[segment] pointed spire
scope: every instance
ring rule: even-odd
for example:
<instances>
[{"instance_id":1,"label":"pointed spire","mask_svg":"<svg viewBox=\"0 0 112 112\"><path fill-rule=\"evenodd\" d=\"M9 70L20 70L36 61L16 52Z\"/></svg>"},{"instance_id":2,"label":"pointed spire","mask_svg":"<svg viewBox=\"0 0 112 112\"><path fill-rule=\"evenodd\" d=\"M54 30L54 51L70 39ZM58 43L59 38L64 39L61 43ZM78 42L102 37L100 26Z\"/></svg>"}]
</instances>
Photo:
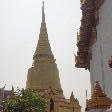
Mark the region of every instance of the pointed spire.
<instances>
[{"instance_id":1,"label":"pointed spire","mask_svg":"<svg viewBox=\"0 0 112 112\"><path fill-rule=\"evenodd\" d=\"M41 3L43 3L42 10L42 21L45 22L45 18L44 7L44 1Z\"/></svg>"},{"instance_id":2,"label":"pointed spire","mask_svg":"<svg viewBox=\"0 0 112 112\"><path fill-rule=\"evenodd\" d=\"M54 58L53 54L51 50L50 44L48 39L48 35L46 26L45 19L44 5L44 1L41 3L43 3L42 8L42 20L40 30L39 38L36 50L33 57L34 61L33 66L38 66L36 65L40 62L52 61L55 61Z\"/></svg>"},{"instance_id":3,"label":"pointed spire","mask_svg":"<svg viewBox=\"0 0 112 112\"><path fill-rule=\"evenodd\" d=\"M70 98L70 103L73 103L77 102L77 98L76 100L75 98L72 90Z\"/></svg>"},{"instance_id":4,"label":"pointed spire","mask_svg":"<svg viewBox=\"0 0 112 112\"><path fill-rule=\"evenodd\" d=\"M77 107L78 111L81 111L80 108L81 110L81 107L78 100L76 100L78 99L74 97L73 90L71 93L70 99L70 103L73 109L73 112L74 112L74 107L76 109Z\"/></svg>"},{"instance_id":5,"label":"pointed spire","mask_svg":"<svg viewBox=\"0 0 112 112\"><path fill-rule=\"evenodd\" d=\"M107 95L103 92L101 87L98 81L97 80L94 88L93 93L90 100L87 100L87 105L86 110L97 109L108 109L110 106L112 102L112 100L106 96Z\"/></svg>"}]
</instances>

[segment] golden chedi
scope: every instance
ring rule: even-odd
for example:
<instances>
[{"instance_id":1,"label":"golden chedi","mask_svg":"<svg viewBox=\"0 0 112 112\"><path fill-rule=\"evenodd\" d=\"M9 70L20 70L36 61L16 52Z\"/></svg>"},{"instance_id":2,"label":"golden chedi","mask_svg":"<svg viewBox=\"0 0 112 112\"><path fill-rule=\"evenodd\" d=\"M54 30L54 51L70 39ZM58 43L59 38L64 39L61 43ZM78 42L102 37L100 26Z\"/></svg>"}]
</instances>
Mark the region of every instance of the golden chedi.
<instances>
[{"instance_id":1,"label":"golden chedi","mask_svg":"<svg viewBox=\"0 0 112 112\"><path fill-rule=\"evenodd\" d=\"M28 71L28 75L27 79L26 88L30 88L38 90L38 89L41 90L45 90L47 88L52 87L54 90L54 88L60 91L62 91L60 83L59 74L56 63L55 64L55 60L52 52L51 49L48 38L47 30L45 21L44 6L42 8L42 19L40 31L39 38L36 50L34 54L33 59L34 60L33 65Z\"/></svg>"},{"instance_id":2,"label":"golden chedi","mask_svg":"<svg viewBox=\"0 0 112 112\"><path fill-rule=\"evenodd\" d=\"M78 101L76 100L75 99L72 103L69 98L69 100L65 99L61 86L59 76L59 72L57 66L57 64L55 62L54 56L51 50L50 44L48 39L48 35L45 20L44 5L44 1L43 3L42 10L42 19L40 31L39 38L36 50L33 57L33 64L31 68L28 71L26 86L26 88L29 88L35 90L43 95L45 95L44 96L48 103L47 111L50 112L76 112L74 111L79 112L81 111L81 108Z\"/></svg>"}]
</instances>

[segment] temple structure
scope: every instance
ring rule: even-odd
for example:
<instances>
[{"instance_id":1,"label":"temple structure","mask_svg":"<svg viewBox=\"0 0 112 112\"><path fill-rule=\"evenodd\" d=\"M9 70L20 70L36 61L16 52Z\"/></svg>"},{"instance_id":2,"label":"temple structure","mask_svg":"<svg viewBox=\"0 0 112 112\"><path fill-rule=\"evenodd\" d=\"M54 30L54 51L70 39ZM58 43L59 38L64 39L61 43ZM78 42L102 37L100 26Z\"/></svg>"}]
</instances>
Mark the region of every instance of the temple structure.
<instances>
[{"instance_id":1,"label":"temple structure","mask_svg":"<svg viewBox=\"0 0 112 112\"><path fill-rule=\"evenodd\" d=\"M0 89L0 102L4 99L11 95L12 94L12 90L5 90L5 87L1 88Z\"/></svg>"},{"instance_id":2,"label":"temple structure","mask_svg":"<svg viewBox=\"0 0 112 112\"><path fill-rule=\"evenodd\" d=\"M12 95L13 90L5 90L5 86L1 88L0 89L0 103L3 99L7 98ZM2 106L0 104L0 112L2 112ZM13 87L12 86L12 88L13 88Z\"/></svg>"},{"instance_id":3,"label":"temple structure","mask_svg":"<svg viewBox=\"0 0 112 112\"><path fill-rule=\"evenodd\" d=\"M34 54L33 59L34 60L32 66L28 71L26 86L26 88L29 88L35 90L44 96L48 103L47 111L50 112L81 112L81 107L79 104L78 100L75 97L74 99L73 91L70 97L70 99L65 99L62 88L61 87L59 76L59 72L57 66L57 65L55 62L54 56L51 50L50 44L48 39L48 35L45 20L44 5L44 1L43 3L42 10L42 19L40 31L39 38L36 50Z\"/></svg>"},{"instance_id":4,"label":"temple structure","mask_svg":"<svg viewBox=\"0 0 112 112\"><path fill-rule=\"evenodd\" d=\"M95 81L99 81L101 84L101 86L108 97L112 98L112 68L111 70L112 64L112 44L112 36L111 38L112 33L111 28L112 30L112 21L111 23L112 17L112 11L111 13L112 7L112 0L81 0L81 7L82 13L81 24L79 32L77 34L77 45L78 49L76 57L76 64L75 66L79 68L84 68L89 70L90 72L90 79L92 91L93 91Z\"/></svg>"},{"instance_id":5,"label":"temple structure","mask_svg":"<svg viewBox=\"0 0 112 112\"><path fill-rule=\"evenodd\" d=\"M107 95L103 92L101 87L98 81L97 80L92 94L91 99L87 100L86 104L86 108L85 111L88 112L106 112L110 109L112 102L112 100L106 96Z\"/></svg>"}]
</instances>

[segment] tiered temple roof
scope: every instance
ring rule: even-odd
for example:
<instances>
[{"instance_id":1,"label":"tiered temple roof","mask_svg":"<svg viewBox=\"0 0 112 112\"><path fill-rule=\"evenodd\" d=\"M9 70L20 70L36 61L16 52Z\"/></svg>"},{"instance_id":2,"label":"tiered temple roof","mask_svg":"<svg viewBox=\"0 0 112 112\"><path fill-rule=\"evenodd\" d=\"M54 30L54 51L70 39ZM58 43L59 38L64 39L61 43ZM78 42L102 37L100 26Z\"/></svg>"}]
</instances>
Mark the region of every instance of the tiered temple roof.
<instances>
[{"instance_id":1,"label":"tiered temple roof","mask_svg":"<svg viewBox=\"0 0 112 112\"><path fill-rule=\"evenodd\" d=\"M91 97L91 99L87 100L86 110L99 109L106 109L110 108L111 104L112 104L112 100L106 96L107 95L103 92L101 87L100 86L98 81L96 81L96 83L95 87L93 91L93 93Z\"/></svg>"}]
</instances>

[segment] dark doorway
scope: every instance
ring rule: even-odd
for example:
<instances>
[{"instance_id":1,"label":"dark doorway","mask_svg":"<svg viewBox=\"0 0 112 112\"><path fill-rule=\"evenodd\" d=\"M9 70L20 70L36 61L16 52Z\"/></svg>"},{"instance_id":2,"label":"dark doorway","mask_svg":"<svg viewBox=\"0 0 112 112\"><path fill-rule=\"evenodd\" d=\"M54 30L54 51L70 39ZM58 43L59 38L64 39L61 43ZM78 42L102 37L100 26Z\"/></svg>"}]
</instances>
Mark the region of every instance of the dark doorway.
<instances>
[{"instance_id":1,"label":"dark doorway","mask_svg":"<svg viewBox=\"0 0 112 112\"><path fill-rule=\"evenodd\" d=\"M50 100L50 112L54 112L54 102L52 97Z\"/></svg>"}]
</instances>

